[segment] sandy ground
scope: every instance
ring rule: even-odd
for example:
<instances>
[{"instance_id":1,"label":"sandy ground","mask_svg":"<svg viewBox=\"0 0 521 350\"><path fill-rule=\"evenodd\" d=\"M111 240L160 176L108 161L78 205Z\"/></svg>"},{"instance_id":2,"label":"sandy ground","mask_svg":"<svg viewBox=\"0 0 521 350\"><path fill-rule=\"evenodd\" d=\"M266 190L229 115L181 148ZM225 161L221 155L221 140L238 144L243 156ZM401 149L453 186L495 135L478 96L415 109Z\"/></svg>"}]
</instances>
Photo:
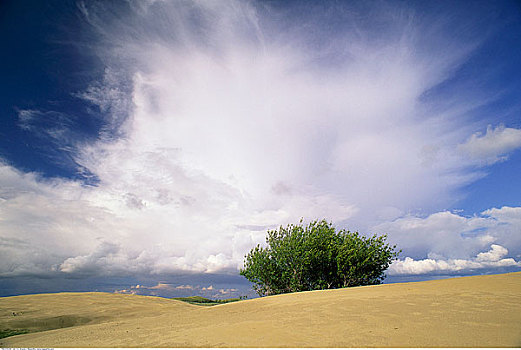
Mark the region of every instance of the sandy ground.
<instances>
[{"instance_id":1,"label":"sandy ground","mask_svg":"<svg viewBox=\"0 0 521 350\"><path fill-rule=\"evenodd\" d=\"M0 298L0 329L23 328L39 332L8 337L0 340L1 347L521 347L521 272L501 275L479 276L413 283L394 284L334 290L306 292L268 297L209 307L197 306L162 298L101 293L70 293L31 295Z\"/></svg>"}]
</instances>

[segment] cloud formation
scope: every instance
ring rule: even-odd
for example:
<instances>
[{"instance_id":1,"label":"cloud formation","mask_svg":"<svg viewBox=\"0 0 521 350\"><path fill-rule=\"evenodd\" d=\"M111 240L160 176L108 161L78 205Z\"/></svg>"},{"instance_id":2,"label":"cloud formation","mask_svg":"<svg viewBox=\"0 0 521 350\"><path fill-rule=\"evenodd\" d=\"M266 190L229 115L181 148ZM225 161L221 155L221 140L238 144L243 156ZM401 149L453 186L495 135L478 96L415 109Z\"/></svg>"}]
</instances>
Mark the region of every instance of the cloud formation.
<instances>
[{"instance_id":1,"label":"cloud formation","mask_svg":"<svg viewBox=\"0 0 521 350\"><path fill-rule=\"evenodd\" d=\"M88 47L103 65L103 75L86 89L73 95L100 111L106 122L95 142L69 143L74 161L99 179L94 187L68 179L46 180L33 173L23 173L4 163L0 169L2 248L1 275L12 275L50 271L68 274L101 275L237 271L247 250L264 241L265 230L304 219L324 218L353 229L386 232L413 258L394 265L395 271L415 273L427 257L435 263L460 259L495 267L487 258L505 249L519 255L521 244L512 232L520 227L518 208L491 209L479 217L467 218L439 210L456 199L456 190L482 176L464 153L491 163L519 147L519 129L498 127L479 137L462 119L481 102L470 90L459 99L441 87L474 52L482 40L479 17L451 22L440 14L431 17L397 4L371 8L342 5L342 12L324 8L288 11L255 3L231 0L216 2L185 1L112 4L104 2L78 2L89 41L77 47ZM19 113L21 126L30 132L36 120L47 113L27 109ZM420 211L433 214L424 219L406 214ZM340 23L332 31L322 23ZM48 135L60 141L57 132Z\"/></svg>"},{"instance_id":2,"label":"cloud formation","mask_svg":"<svg viewBox=\"0 0 521 350\"><path fill-rule=\"evenodd\" d=\"M440 212L432 214L425 218L415 217L404 217L391 222L381 224L374 230L382 230L389 233L390 239L398 244L404 251L405 258L393 263L389 271L390 275L436 273L463 271L501 267L521 267L521 238L519 234L521 230L521 208L503 207L490 209L472 217L465 217L449 212ZM504 247L511 247L510 252Z\"/></svg>"},{"instance_id":3,"label":"cloud formation","mask_svg":"<svg viewBox=\"0 0 521 350\"><path fill-rule=\"evenodd\" d=\"M167 297L192 296L195 294L201 296L209 298L222 299L242 296L237 288L222 288L216 289L211 285L207 287L196 285L178 285L167 283L158 282L157 285L153 286L138 285L132 286L126 289L118 289L114 290L115 293L126 294L149 295Z\"/></svg>"},{"instance_id":4,"label":"cloud formation","mask_svg":"<svg viewBox=\"0 0 521 350\"><path fill-rule=\"evenodd\" d=\"M455 259L443 260L427 259L417 260L407 257L392 264L389 270L389 275L419 275L432 273L463 272L468 272L471 270L480 270L488 268L509 267L521 267L521 261L516 261L512 258L502 258L508 254L508 250L501 246L492 244L490 251L481 253L474 259Z\"/></svg>"},{"instance_id":5,"label":"cloud formation","mask_svg":"<svg viewBox=\"0 0 521 350\"><path fill-rule=\"evenodd\" d=\"M435 213L423 218L415 216L406 216L393 221L380 224L372 229L381 232L388 232L390 236L402 249L415 258L423 256L453 258L466 258L471 257L494 243L507 247L511 247L511 253L517 257L521 257L521 238L518 233L521 228L521 208L504 207L490 209L471 217L465 217L448 211Z\"/></svg>"},{"instance_id":6,"label":"cloud formation","mask_svg":"<svg viewBox=\"0 0 521 350\"><path fill-rule=\"evenodd\" d=\"M507 158L506 154L517 149L521 148L521 129L507 128L502 125L496 127L495 129L489 125L484 136L482 133L478 132L474 134L464 143L459 145L459 149L474 159L479 160L488 164L492 164L501 161L505 161Z\"/></svg>"}]
</instances>

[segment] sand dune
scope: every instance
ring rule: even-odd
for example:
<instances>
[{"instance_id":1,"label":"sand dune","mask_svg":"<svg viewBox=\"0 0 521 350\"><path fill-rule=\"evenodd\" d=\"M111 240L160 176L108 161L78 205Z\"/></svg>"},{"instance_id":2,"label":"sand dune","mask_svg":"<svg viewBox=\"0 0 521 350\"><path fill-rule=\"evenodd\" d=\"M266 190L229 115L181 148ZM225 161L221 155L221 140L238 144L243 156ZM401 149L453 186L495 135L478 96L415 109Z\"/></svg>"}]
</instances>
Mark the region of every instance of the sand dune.
<instances>
[{"instance_id":1,"label":"sand dune","mask_svg":"<svg viewBox=\"0 0 521 350\"><path fill-rule=\"evenodd\" d=\"M67 293L19 296L0 298L0 329L25 329L38 332L12 336L0 340L1 347L441 347L521 347L521 272L499 275L477 276L424 282L382 285L323 291L306 292L268 297L209 307L197 306L162 298L101 293Z\"/></svg>"}]
</instances>

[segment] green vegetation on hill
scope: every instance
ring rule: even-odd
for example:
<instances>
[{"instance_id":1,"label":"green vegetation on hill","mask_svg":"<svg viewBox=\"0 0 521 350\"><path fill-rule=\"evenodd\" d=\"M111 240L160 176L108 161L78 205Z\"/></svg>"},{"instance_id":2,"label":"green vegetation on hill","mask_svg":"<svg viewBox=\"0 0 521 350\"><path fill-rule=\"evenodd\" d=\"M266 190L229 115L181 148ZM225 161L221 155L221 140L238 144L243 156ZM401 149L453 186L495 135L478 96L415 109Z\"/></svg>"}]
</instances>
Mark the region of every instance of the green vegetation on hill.
<instances>
[{"instance_id":1,"label":"green vegetation on hill","mask_svg":"<svg viewBox=\"0 0 521 350\"><path fill-rule=\"evenodd\" d=\"M242 298L219 299L214 300L206 298L199 296L192 296L188 297L180 297L172 298L172 299L181 301L189 303L195 305L207 306L211 306L234 302L242 300Z\"/></svg>"},{"instance_id":2,"label":"green vegetation on hill","mask_svg":"<svg viewBox=\"0 0 521 350\"><path fill-rule=\"evenodd\" d=\"M16 335L29 333L29 330L23 329L4 329L0 330L0 338L4 338Z\"/></svg>"},{"instance_id":3,"label":"green vegetation on hill","mask_svg":"<svg viewBox=\"0 0 521 350\"><path fill-rule=\"evenodd\" d=\"M316 220L305 226L302 219L299 224L295 225L282 226L277 230L268 231L266 241L267 247L256 246L245 256L244 267L239 273L253 283L254 290L261 296L312 290L329 289L378 284L382 282L385 277L385 271L398 256L401 251L396 251L396 245L392 246L386 242L387 235L365 237L356 232L351 232L344 229L337 231L333 225L324 220L320 221Z\"/></svg>"}]
</instances>

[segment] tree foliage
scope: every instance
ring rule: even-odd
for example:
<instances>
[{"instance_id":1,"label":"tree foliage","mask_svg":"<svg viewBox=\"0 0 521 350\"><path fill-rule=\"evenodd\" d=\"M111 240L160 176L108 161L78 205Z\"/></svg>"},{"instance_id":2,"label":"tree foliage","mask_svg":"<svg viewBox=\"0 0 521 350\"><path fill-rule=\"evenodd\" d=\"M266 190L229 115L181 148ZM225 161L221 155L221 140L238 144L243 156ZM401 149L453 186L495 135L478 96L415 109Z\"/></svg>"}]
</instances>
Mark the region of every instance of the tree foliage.
<instances>
[{"instance_id":1,"label":"tree foliage","mask_svg":"<svg viewBox=\"0 0 521 350\"><path fill-rule=\"evenodd\" d=\"M302 291L378 284L382 282L385 277L385 271L400 252L395 250L397 246L391 246L386 242L387 236L374 236L367 238L355 232L351 232L343 229L337 232L330 222L317 220L304 227L302 219L298 225L291 224L286 227L281 227L277 230L268 231L266 241L267 247L256 246L245 257L244 268L240 270L240 274L252 282L255 290L260 296Z\"/></svg>"}]
</instances>

